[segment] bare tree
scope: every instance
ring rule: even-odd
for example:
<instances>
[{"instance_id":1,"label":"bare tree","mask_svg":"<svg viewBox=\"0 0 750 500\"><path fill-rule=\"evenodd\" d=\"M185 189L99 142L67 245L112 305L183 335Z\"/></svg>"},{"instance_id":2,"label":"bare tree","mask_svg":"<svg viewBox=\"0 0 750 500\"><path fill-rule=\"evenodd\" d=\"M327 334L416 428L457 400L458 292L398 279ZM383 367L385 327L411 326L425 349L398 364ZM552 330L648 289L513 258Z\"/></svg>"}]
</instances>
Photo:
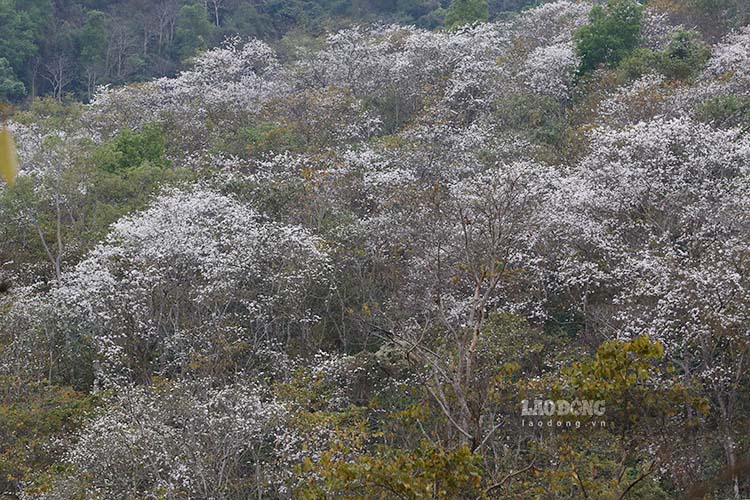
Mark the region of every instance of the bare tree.
<instances>
[{"instance_id":1,"label":"bare tree","mask_svg":"<svg viewBox=\"0 0 750 500\"><path fill-rule=\"evenodd\" d=\"M72 60L64 54L58 54L47 61L44 65L44 70L42 73L43 78L51 85L53 92L53 97L61 102L65 90L69 84L73 81L74 76L74 72L72 68Z\"/></svg>"}]
</instances>

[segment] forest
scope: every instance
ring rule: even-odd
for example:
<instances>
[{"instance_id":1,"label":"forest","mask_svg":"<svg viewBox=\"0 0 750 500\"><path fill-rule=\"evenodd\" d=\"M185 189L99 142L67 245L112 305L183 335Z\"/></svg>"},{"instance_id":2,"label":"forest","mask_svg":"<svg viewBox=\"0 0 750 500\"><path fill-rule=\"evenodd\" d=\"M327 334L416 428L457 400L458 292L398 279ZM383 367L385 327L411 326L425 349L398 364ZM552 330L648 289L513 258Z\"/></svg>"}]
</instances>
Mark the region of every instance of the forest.
<instances>
[{"instance_id":1,"label":"forest","mask_svg":"<svg viewBox=\"0 0 750 500\"><path fill-rule=\"evenodd\" d=\"M738 500L750 497L750 4L744 0L452 0L107 1L0 0L0 114L18 149L19 176L0 184L0 499L5 500L305 500L344 499Z\"/></svg>"},{"instance_id":2,"label":"forest","mask_svg":"<svg viewBox=\"0 0 750 500\"><path fill-rule=\"evenodd\" d=\"M117 85L164 76L172 76L189 66L189 60L200 51L221 44L227 36L255 37L273 44L282 58L305 44L314 44L328 32L356 23L397 23L433 29L454 24L469 14L472 21L503 17L537 0L493 0L489 2L470 0L456 13L450 14L450 0L196 0L0 0L0 100L17 102L38 96L52 96L59 100L66 97L89 100L98 86L109 84Z\"/></svg>"}]
</instances>

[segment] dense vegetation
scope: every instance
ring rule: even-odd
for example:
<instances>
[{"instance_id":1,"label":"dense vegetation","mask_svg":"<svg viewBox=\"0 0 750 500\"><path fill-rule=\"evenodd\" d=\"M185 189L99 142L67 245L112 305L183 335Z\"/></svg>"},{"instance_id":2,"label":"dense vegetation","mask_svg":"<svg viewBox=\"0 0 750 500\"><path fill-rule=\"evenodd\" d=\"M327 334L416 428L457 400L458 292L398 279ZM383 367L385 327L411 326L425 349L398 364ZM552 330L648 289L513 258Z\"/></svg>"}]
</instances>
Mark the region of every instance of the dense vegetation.
<instances>
[{"instance_id":1,"label":"dense vegetation","mask_svg":"<svg viewBox=\"0 0 750 500\"><path fill-rule=\"evenodd\" d=\"M65 95L88 100L98 85L117 84L173 74L184 67L187 60L201 50L219 44L228 36L249 36L270 40L283 51L297 49L300 45L311 43L325 31L355 23L396 22L432 29L442 26L447 14L450 25L478 20L487 20L488 15L499 18L537 0L471 0L452 7L449 0L361 0L355 2L340 0L156 0L86 0L66 1L40 0L1 0L0 5L0 100L19 101L29 97L49 95L61 100Z\"/></svg>"},{"instance_id":2,"label":"dense vegetation","mask_svg":"<svg viewBox=\"0 0 750 500\"><path fill-rule=\"evenodd\" d=\"M0 496L26 500L241 499L470 499L485 498L594 499L747 498L750 494L750 22L747 2L736 0L551 2L497 20L498 4L468 1L410 11L406 2L294 2L169 4L173 32L153 31L144 24L166 2L117 4L0 0L0 49L0 86L7 96L49 92L50 97L25 100L9 117L23 169L16 185L0 191ZM601 414L527 416L522 411L533 401L604 402ZM366 19L379 12L435 30L396 24L348 27L316 40L313 33L336 17ZM94 84L172 74L147 81L99 88L88 103L57 98L69 91L85 98ZM56 61L70 80L60 88L34 78ZM201 49L234 32L274 37L274 42L232 36L213 49ZM57 28L69 44L52 41L49 25ZM135 33L143 45L117 45ZM49 50L75 50L56 60Z\"/></svg>"},{"instance_id":3,"label":"dense vegetation","mask_svg":"<svg viewBox=\"0 0 750 500\"><path fill-rule=\"evenodd\" d=\"M52 96L59 100L67 97L88 100L98 86L120 84L173 74L185 68L190 58L199 51L219 44L228 36L256 37L269 41L282 59L293 58L302 47L318 46L316 40L326 32L350 25L375 22L410 24L426 29L451 28L476 21L504 19L521 9L540 4L541 0L296 0L84 0L66 1L40 0L0 0L0 100L18 102L38 96ZM747 22L748 8L746 0L684 0L669 6L687 17L688 25L704 25L706 34L712 36Z\"/></svg>"}]
</instances>

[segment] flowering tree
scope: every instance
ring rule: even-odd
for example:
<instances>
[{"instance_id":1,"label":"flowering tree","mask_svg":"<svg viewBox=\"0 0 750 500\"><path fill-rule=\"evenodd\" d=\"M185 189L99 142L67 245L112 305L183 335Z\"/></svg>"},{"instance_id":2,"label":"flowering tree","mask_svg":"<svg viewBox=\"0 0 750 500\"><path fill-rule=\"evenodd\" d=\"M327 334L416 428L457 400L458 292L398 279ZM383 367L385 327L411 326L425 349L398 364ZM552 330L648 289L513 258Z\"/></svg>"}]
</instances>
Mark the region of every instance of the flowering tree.
<instances>
[{"instance_id":1,"label":"flowering tree","mask_svg":"<svg viewBox=\"0 0 750 500\"><path fill-rule=\"evenodd\" d=\"M266 222L254 211L223 195L201 189L190 191L176 191L160 196L148 210L116 223L107 241L63 277L50 294L48 306L53 312L43 326L58 343L79 342L86 339L70 338L69 330L85 323L90 333L89 340L97 354L98 375L102 381L147 381L153 373L165 374L200 366L204 357L229 356L240 346L250 354L263 343L272 339L288 342L303 342L317 319L313 307L321 298L314 290L327 290L329 266L325 253L318 248L320 242L303 229ZM37 315L43 311L33 310L28 314Z\"/></svg>"},{"instance_id":2,"label":"flowering tree","mask_svg":"<svg viewBox=\"0 0 750 500\"><path fill-rule=\"evenodd\" d=\"M136 388L126 389L109 401L107 410L90 421L81 431L67 458L74 475L59 480L55 490L47 494L46 498L62 497L82 490L112 498L134 498L144 496L159 496L170 499L191 496L222 499L245 498L274 491L280 487L281 474L276 468L277 462L274 439L288 417L283 406L252 385L234 384L215 389L206 381L195 381L148 389Z\"/></svg>"},{"instance_id":3,"label":"flowering tree","mask_svg":"<svg viewBox=\"0 0 750 500\"><path fill-rule=\"evenodd\" d=\"M614 337L628 337L646 333L662 341L673 358L679 362L686 379L700 378L720 411L715 415L717 430L722 436L728 465L736 464L733 408L738 407L738 389L747 379L747 338L744 326L747 295L745 282L748 271L742 263L749 248L742 213L748 188L745 179L749 143L737 130L719 131L687 120L656 120L620 130L605 129L594 132L590 154L584 159L560 200L564 207L553 208L549 216L554 231L574 237L559 248L567 249L553 265L559 269L559 282L567 294L573 292L590 329Z\"/></svg>"}]
</instances>

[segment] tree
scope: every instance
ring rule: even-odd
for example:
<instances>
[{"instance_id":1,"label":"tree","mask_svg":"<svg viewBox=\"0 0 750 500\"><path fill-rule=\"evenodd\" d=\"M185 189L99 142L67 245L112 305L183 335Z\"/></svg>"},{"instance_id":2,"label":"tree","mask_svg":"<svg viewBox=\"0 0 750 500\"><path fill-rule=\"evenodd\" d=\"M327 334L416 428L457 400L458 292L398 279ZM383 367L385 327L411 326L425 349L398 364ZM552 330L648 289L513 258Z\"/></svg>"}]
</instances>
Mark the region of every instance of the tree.
<instances>
[{"instance_id":1,"label":"tree","mask_svg":"<svg viewBox=\"0 0 750 500\"><path fill-rule=\"evenodd\" d=\"M18 80L11 66L6 58L0 58L0 100L14 101L26 95L26 89L23 83Z\"/></svg>"},{"instance_id":2,"label":"tree","mask_svg":"<svg viewBox=\"0 0 750 500\"><path fill-rule=\"evenodd\" d=\"M42 329L28 335L50 335L47 342L58 343L57 353L73 353L64 363L88 364L101 384L148 383L157 372L163 375L201 368L204 359L228 356L225 361L237 369L242 364L231 347L239 342L253 347L246 354L250 356L263 345L283 340L305 346L311 329L319 317L312 312L317 303L316 292L327 289L329 271L327 255L317 249L318 240L301 227L265 222L259 214L230 197L204 190L189 192L174 191L158 198L149 209L119 221L105 243L97 247L71 271L62 275L56 290L50 297L57 305L49 309L29 306L28 311L18 310L19 315L28 314ZM92 330L85 338L69 334L69 329L85 323ZM16 341L20 347L31 337L19 336Z\"/></svg>"},{"instance_id":3,"label":"tree","mask_svg":"<svg viewBox=\"0 0 750 500\"><path fill-rule=\"evenodd\" d=\"M163 133L156 124L147 124L139 131L124 130L114 138L107 152L111 152L111 155L105 155L99 152L99 168L112 173L120 173L128 169L134 169L141 166L147 162L152 166L160 168L166 167L168 163L164 156L164 142Z\"/></svg>"},{"instance_id":4,"label":"tree","mask_svg":"<svg viewBox=\"0 0 750 500\"><path fill-rule=\"evenodd\" d=\"M579 70L581 74L592 71L602 64L615 65L637 47L639 40L641 26L642 6L633 0L610 0L606 7L598 5L591 10L589 24L580 28L575 34L576 48L577 55L581 58L581 65Z\"/></svg>"},{"instance_id":5,"label":"tree","mask_svg":"<svg viewBox=\"0 0 750 500\"><path fill-rule=\"evenodd\" d=\"M28 0L24 1L6 0L0 3L0 53L7 61L15 73L24 83L30 93L34 96L36 89L36 83L29 64L33 58L40 56L43 30L54 11L50 0Z\"/></svg>"},{"instance_id":6,"label":"tree","mask_svg":"<svg viewBox=\"0 0 750 500\"><path fill-rule=\"evenodd\" d=\"M562 246L574 250L553 260L553 264L572 286L562 284L586 317L586 327L603 335L635 336L645 331L671 349L672 358L681 371L686 383L698 379L716 411L711 414L717 438L723 449L725 463L732 469L737 463L736 409L744 404L738 388L748 380L748 345L743 318L748 296L743 289L750 273L741 257L750 247L744 228L748 219L742 215L747 187L744 171L747 140L738 129L718 130L686 119L656 119L619 130L603 129L594 134L589 155L580 163L577 186L590 185L588 195L577 189L579 201L563 210L570 215L561 215L562 208L553 209L549 218L555 233L570 222L578 221L558 234L580 235ZM735 476L733 490L739 497L740 483ZM612 304L616 304L618 320L613 322ZM596 212L600 222L590 220Z\"/></svg>"},{"instance_id":7,"label":"tree","mask_svg":"<svg viewBox=\"0 0 750 500\"><path fill-rule=\"evenodd\" d=\"M78 33L79 59L84 70L86 81L86 91L88 99L90 100L99 79L103 77L107 69L106 64L107 35L106 28L106 14L99 11L89 11L86 22Z\"/></svg>"},{"instance_id":8,"label":"tree","mask_svg":"<svg viewBox=\"0 0 750 500\"><path fill-rule=\"evenodd\" d=\"M522 73L528 86L536 92L553 97L559 100L563 100L568 97L576 69L579 65L579 61L571 44L566 43L549 46L540 47L532 51L525 63L525 67Z\"/></svg>"},{"instance_id":9,"label":"tree","mask_svg":"<svg viewBox=\"0 0 750 500\"><path fill-rule=\"evenodd\" d=\"M479 22L487 22L489 15L487 0L452 0L446 14L445 23L446 28L452 30L464 25Z\"/></svg>"},{"instance_id":10,"label":"tree","mask_svg":"<svg viewBox=\"0 0 750 500\"><path fill-rule=\"evenodd\" d=\"M375 455L365 455L349 462L332 460L330 455L326 454L320 464L321 481L313 481L299 492L299 498L306 500L334 497L348 497L382 500L397 498L412 500L446 500L473 499L482 497L480 468L476 465L477 459L466 446L448 451L424 443L412 450L400 450L381 446Z\"/></svg>"},{"instance_id":11,"label":"tree","mask_svg":"<svg viewBox=\"0 0 750 500\"><path fill-rule=\"evenodd\" d=\"M207 379L190 382L166 384L148 389L128 388L110 398L106 410L86 424L69 456L68 464L74 474L57 478L55 486L63 496L71 489L100 490L109 498L120 499L146 497L179 498L186 495L204 498L238 499L263 496L264 492L270 493L284 477L275 468L278 452L284 448L275 444L275 436L280 434L287 418L287 412L279 402L251 384L229 384L219 389L213 388Z\"/></svg>"},{"instance_id":12,"label":"tree","mask_svg":"<svg viewBox=\"0 0 750 500\"><path fill-rule=\"evenodd\" d=\"M208 19L206 11L203 7L197 4L184 5L180 10L175 29L175 52L179 59L183 61L195 55L199 50L207 48L211 40L213 30L213 26Z\"/></svg>"}]
</instances>

